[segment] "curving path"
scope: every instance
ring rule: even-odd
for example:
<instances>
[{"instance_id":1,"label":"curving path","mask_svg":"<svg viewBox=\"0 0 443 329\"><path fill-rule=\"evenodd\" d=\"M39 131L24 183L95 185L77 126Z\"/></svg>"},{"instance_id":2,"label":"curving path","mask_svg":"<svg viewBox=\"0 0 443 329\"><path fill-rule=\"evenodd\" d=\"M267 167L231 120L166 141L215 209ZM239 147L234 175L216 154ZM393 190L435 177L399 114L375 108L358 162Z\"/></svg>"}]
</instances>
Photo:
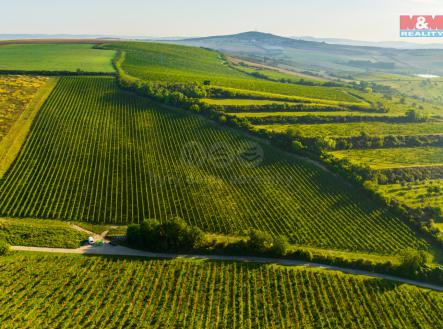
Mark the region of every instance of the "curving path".
<instances>
[{"instance_id":1,"label":"curving path","mask_svg":"<svg viewBox=\"0 0 443 329\"><path fill-rule=\"evenodd\" d=\"M107 240L102 247L94 246L86 246L76 249L52 248L13 246L12 249L18 251L46 252L53 253L77 254L98 255L121 256L132 257L173 259L177 258L188 259L202 259L220 261L231 261L249 263L274 264L285 266L300 266L338 271L345 273L357 275L362 275L374 278L389 280L443 292L443 287L418 281L398 277L389 275L376 273L360 270L345 268L315 263L295 260L272 258L244 256L210 255L198 255L171 253L159 253L142 251L120 246L111 246Z\"/></svg>"}]
</instances>

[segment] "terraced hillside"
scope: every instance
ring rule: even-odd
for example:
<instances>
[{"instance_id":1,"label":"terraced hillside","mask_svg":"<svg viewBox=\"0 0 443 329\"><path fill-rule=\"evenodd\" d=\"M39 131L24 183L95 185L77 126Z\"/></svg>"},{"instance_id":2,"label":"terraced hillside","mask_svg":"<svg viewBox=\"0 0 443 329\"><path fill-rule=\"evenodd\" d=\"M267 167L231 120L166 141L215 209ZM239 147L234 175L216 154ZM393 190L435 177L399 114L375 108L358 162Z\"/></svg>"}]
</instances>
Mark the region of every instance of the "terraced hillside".
<instances>
[{"instance_id":1,"label":"terraced hillside","mask_svg":"<svg viewBox=\"0 0 443 329\"><path fill-rule=\"evenodd\" d=\"M240 234L251 228L257 228L278 235L287 235L293 243L322 247L384 253L392 253L407 247L420 248L426 245L408 227L385 208L352 191L347 183L309 162L298 160L264 144L258 144L239 133L221 128L198 116L157 106L145 99L119 90L113 78L62 78L35 121L31 134L17 160L0 183L0 216L68 219L95 222L125 223L138 222L148 217L162 219L174 216L179 216L209 232Z\"/></svg>"},{"instance_id":2,"label":"terraced hillside","mask_svg":"<svg viewBox=\"0 0 443 329\"><path fill-rule=\"evenodd\" d=\"M411 148L396 148L382 149L360 150L351 150L331 152L334 156L340 159L345 158L354 163L369 166L373 169L405 168L410 167L433 166L439 166L443 165L443 147L413 147Z\"/></svg>"},{"instance_id":3,"label":"terraced hillside","mask_svg":"<svg viewBox=\"0 0 443 329\"><path fill-rule=\"evenodd\" d=\"M0 323L5 327L34 328L38 327L83 328L303 328L402 328L406 329L435 328L442 322L443 294L406 285L401 285L381 280L303 268L288 268L260 265L175 260L171 261L155 260L149 261L108 258L68 256L34 256L22 254L0 258Z\"/></svg>"},{"instance_id":4,"label":"terraced hillside","mask_svg":"<svg viewBox=\"0 0 443 329\"><path fill-rule=\"evenodd\" d=\"M283 132L291 130L301 136L306 137L323 137L327 136L336 137L354 137L359 136L363 133L372 136L387 136L391 135L398 136L414 136L443 135L443 122L408 123L362 122L354 123L314 124L261 125L257 125L257 128L262 128L274 131ZM258 113L262 116L268 115L274 115L274 113ZM252 118L256 113L248 113Z\"/></svg>"},{"instance_id":5,"label":"terraced hillside","mask_svg":"<svg viewBox=\"0 0 443 329\"><path fill-rule=\"evenodd\" d=\"M404 183L402 184L394 184L380 185L379 187L380 191L388 196L388 197L397 199L402 203L412 208L417 208L426 206L433 207L440 207L443 214L443 179L436 179L434 180L430 180Z\"/></svg>"}]
</instances>

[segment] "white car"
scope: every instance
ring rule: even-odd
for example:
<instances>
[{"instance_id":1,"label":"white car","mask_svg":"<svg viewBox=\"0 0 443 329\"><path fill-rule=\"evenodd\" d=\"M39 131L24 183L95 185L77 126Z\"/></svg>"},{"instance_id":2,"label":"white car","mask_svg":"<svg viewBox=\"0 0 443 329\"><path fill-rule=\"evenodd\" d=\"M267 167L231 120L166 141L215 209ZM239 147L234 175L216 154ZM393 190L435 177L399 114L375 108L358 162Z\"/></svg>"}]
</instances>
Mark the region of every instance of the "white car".
<instances>
[{"instance_id":1,"label":"white car","mask_svg":"<svg viewBox=\"0 0 443 329\"><path fill-rule=\"evenodd\" d=\"M93 237L89 237L88 239L88 243L91 245L94 244L95 241Z\"/></svg>"}]
</instances>

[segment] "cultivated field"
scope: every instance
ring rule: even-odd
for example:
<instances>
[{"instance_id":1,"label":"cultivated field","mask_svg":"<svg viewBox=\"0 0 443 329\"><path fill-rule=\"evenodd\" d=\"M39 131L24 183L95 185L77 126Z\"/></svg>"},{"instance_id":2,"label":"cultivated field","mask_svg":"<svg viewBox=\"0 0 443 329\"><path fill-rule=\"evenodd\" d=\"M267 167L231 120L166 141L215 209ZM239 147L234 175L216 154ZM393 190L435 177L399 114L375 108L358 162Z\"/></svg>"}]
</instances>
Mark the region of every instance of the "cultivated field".
<instances>
[{"instance_id":1,"label":"cultivated field","mask_svg":"<svg viewBox=\"0 0 443 329\"><path fill-rule=\"evenodd\" d=\"M28 133L34 119L39 109L54 88L58 78L31 77L29 76L1 76L0 79L0 172L0 179L15 159Z\"/></svg>"},{"instance_id":2,"label":"cultivated field","mask_svg":"<svg viewBox=\"0 0 443 329\"><path fill-rule=\"evenodd\" d=\"M381 280L304 268L288 268L264 265L175 260L171 261L159 260L148 261L113 258L17 254L0 259L0 292L0 323L5 327L35 328L40 327L82 328L302 328L411 328L436 328L440 322L443 309L443 294L402 284L397 284Z\"/></svg>"},{"instance_id":3,"label":"cultivated field","mask_svg":"<svg viewBox=\"0 0 443 329\"><path fill-rule=\"evenodd\" d=\"M273 148L246 138L242 134L221 128L198 116L159 107L140 97L120 91L112 78L62 78L35 121L31 134L17 160L5 176L0 186L0 212L1 216L49 218L90 221L96 223L123 223L138 222L148 217L162 219L173 216L179 216L209 232L242 234L252 228L268 231L275 235L286 235L293 243L320 247L384 253L393 253L407 247L420 248L426 245L401 220L393 216L387 209L357 193L351 193L347 183L328 172L308 162L290 157Z\"/></svg>"},{"instance_id":4,"label":"cultivated field","mask_svg":"<svg viewBox=\"0 0 443 329\"><path fill-rule=\"evenodd\" d=\"M113 73L114 69L112 65L112 60L115 56L115 52L111 50L102 50L94 49L92 44L74 44L59 43L55 44L20 44L0 45L0 71L62 71L75 72L79 70L85 72L94 72Z\"/></svg>"},{"instance_id":5,"label":"cultivated field","mask_svg":"<svg viewBox=\"0 0 443 329\"><path fill-rule=\"evenodd\" d=\"M409 81L387 88L350 80L352 72L364 74L365 58L396 62L395 73L413 69L410 65L419 55L434 61L438 52L389 51L320 44L318 49L306 49L306 41L287 41L300 47L282 47L281 54L274 57L279 69L234 59L212 50L162 43L105 41L94 44L90 41L46 42L14 44L0 42L0 72L57 75L61 77L0 76L0 328L320 328L435 329L443 322L443 294L397 281L392 275L430 283L441 284L443 225L438 209L419 209L424 207L443 208L443 182L441 174L443 147L398 147L405 145L440 145L443 132L443 103L437 82L419 82L431 89L428 93L416 92L414 98L402 92L410 93L417 83ZM158 240L171 240L189 248L176 249L172 260L134 258L115 255L124 248L110 245L88 247L109 256L79 255L16 251L8 253L7 245L58 248L78 248L90 235L83 230L129 237L122 244L128 247L152 249L152 220L136 227L128 225L153 218L161 222L177 217L203 230L204 234L186 225L162 225ZM311 267L276 266L242 261L233 254L265 256L270 263L281 257L306 261ZM336 272L308 262L343 266L342 271L372 270L390 281ZM190 251L211 254L212 259L238 259L231 262L189 259L177 255ZM286 71L292 61L312 71L299 75ZM328 154L378 172L372 174L330 158ZM252 33L254 49L261 33ZM394 135L389 141L375 138ZM315 79L316 70L325 79ZM400 138L423 135L429 138ZM272 55L266 47L262 55ZM326 151L355 147L345 151Z\"/></svg>"},{"instance_id":6,"label":"cultivated field","mask_svg":"<svg viewBox=\"0 0 443 329\"><path fill-rule=\"evenodd\" d=\"M0 78L0 143L7 134L13 125L24 111L42 86L49 80L45 77L17 76L11 76L1 75Z\"/></svg>"},{"instance_id":7,"label":"cultivated field","mask_svg":"<svg viewBox=\"0 0 443 329\"><path fill-rule=\"evenodd\" d=\"M285 104L289 104L287 105L294 104L294 103L287 102L274 100L258 99L202 99L203 102L207 104L213 105L226 106L237 106L258 105L265 105L278 104L278 105Z\"/></svg>"},{"instance_id":8,"label":"cultivated field","mask_svg":"<svg viewBox=\"0 0 443 329\"><path fill-rule=\"evenodd\" d=\"M405 95L415 96L428 101L436 102L443 105L443 80L441 77L431 78L424 78L413 76L390 74L385 74L375 73L371 74L357 75L356 78L367 81L372 81L384 86L388 86L400 92Z\"/></svg>"},{"instance_id":9,"label":"cultivated field","mask_svg":"<svg viewBox=\"0 0 443 329\"><path fill-rule=\"evenodd\" d=\"M443 180L438 179L421 182L416 182L397 184L380 185L379 189L386 197L397 200L411 208L428 207L439 207L443 210Z\"/></svg>"},{"instance_id":10,"label":"cultivated field","mask_svg":"<svg viewBox=\"0 0 443 329\"><path fill-rule=\"evenodd\" d=\"M213 51L197 48L165 44L145 43L119 43L105 46L106 49L115 49L125 52L125 59L122 66L125 72L131 76L145 80L157 82L185 83L209 81L212 86L227 87L245 91L263 92L270 93L336 101L355 102L361 102L357 98L337 88L324 87L279 83L256 78L229 67L219 53Z\"/></svg>"},{"instance_id":11,"label":"cultivated field","mask_svg":"<svg viewBox=\"0 0 443 329\"><path fill-rule=\"evenodd\" d=\"M319 111L305 112L299 111L301 112L245 112L235 113L236 116L243 118L259 118L282 117L301 117L305 116L320 117L363 117L362 122L365 117L389 117L390 115L383 114L377 113L366 113L355 111ZM287 125L281 124L276 124L275 127L276 131L284 131ZM366 123L367 127L370 124Z\"/></svg>"},{"instance_id":12,"label":"cultivated field","mask_svg":"<svg viewBox=\"0 0 443 329\"><path fill-rule=\"evenodd\" d=\"M398 135L402 136L435 135L443 135L443 122L409 123L405 123L363 122L361 123L344 123L322 124L288 124L282 125L278 124L272 125L257 125L257 128L263 128L275 131L282 132L290 130L304 137L323 137L327 136L334 137L354 137L359 136L363 133L373 136L379 136ZM277 115L274 113L266 113L266 116ZM335 112L332 114L337 115L342 112ZM252 117L252 112L246 116ZM260 116L265 116L264 114L260 113ZM283 115L283 113L279 113L278 115ZM315 115L319 115L317 112Z\"/></svg>"},{"instance_id":13,"label":"cultivated field","mask_svg":"<svg viewBox=\"0 0 443 329\"><path fill-rule=\"evenodd\" d=\"M373 169L385 169L392 168L415 167L424 166L443 165L443 147L418 147L414 148L395 148L379 149L357 150L350 150L330 152L338 159L347 158L352 162L358 164L366 165Z\"/></svg>"}]
</instances>

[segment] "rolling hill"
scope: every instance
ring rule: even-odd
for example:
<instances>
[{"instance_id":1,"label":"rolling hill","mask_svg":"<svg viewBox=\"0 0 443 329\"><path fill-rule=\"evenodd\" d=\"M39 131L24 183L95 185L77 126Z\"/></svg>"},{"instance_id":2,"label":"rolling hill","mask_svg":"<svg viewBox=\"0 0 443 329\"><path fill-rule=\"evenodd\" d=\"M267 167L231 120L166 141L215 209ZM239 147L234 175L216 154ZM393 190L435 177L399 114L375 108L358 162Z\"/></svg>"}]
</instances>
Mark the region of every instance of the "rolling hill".
<instances>
[{"instance_id":1,"label":"rolling hill","mask_svg":"<svg viewBox=\"0 0 443 329\"><path fill-rule=\"evenodd\" d=\"M246 32L240 34L189 39L175 41L175 43L214 49L249 59L263 61L269 64L296 68L300 70L310 70L318 72L357 72L378 71L408 74L433 73L438 75L443 74L442 63L442 51L437 49L425 49L427 50L385 48L330 44L326 43L293 39L260 32Z\"/></svg>"}]
</instances>

